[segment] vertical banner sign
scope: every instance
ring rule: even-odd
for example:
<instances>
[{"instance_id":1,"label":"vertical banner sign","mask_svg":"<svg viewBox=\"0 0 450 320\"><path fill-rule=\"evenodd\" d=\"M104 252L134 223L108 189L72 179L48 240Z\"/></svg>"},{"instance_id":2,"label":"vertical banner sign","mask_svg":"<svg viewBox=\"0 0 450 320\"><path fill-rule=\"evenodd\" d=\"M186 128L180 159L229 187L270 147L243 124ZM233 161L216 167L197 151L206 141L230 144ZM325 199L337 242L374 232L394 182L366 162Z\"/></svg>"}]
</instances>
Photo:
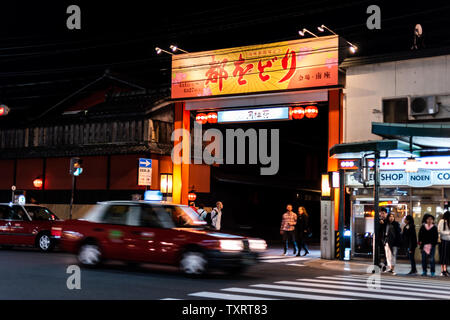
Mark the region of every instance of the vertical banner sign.
<instances>
[{"instance_id":1,"label":"vertical banner sign","mask_svg":"<svg viewBox=\"0 0 450 320\"><path fill-rule=\"evenodd\" d=\"M321 200L321 235L320 239L321 259L334 259L335 246L334 241L335 243L334 230L334 202L326 200Z\"/></svg>"},{"instance_id":2,"label":"vertical banner sign","mask_svg":"<svg viewBox=\"0 0 450 320\"><path fill-rule=\"evenodd\" d=\"M202 97L286 90L319 87L334 86L338 84L338 70L339 36L326 36L318 38L286 41L269 44L248 46L194 53L172 55L172 99Z\"/></svg>"},{"instance_id":3,"label":"vertical banner sign","mask_svg":"<svg viewBox=\"0 0 450 320\"><path fill-rule=\"evenodd\" d=\"M152 159L141 158L139 159L138 172L138 185L141 186L150 186L151 184L152 170Z\"/></svg>"}]
</instances>

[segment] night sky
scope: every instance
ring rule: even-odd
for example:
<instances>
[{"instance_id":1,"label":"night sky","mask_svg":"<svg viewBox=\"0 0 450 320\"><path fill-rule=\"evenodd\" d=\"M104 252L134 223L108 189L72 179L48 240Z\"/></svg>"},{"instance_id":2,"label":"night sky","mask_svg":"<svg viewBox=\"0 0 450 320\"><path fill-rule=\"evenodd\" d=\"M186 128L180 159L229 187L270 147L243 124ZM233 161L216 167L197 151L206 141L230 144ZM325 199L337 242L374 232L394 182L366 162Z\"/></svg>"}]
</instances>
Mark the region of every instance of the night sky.
<instances>
[{"instance_id":1,"label":"night sky","mask_svg":"<svg viewBox=\"0 0 450 320\"><path fill-rule=\"evenodd\" d=\"M317 33L317 26L323 23L359 47L358 56L409 50L412 42L415 23L422 23L427 48L450 45L449 19L450 3L431 1L287 1L244 1L240 2L210 1L126 1L101 3L92 1L18 1L1 2L0 36L2 44L0 48L0 86L47 81L61 81L73 79L72 85L76 86L103 73L105 69L122 74L153 88L169 85L170 56L156 56L154 49L156 45L166 49L173 42L182 48L191 52L299 38L297 31L305 27ZM66 7L71 4L78 4L81 8L81 30L67 30L66 25ZM375 3L381 7L381 30L370 30L366 27L367 7ZM2 97L15 94L7 91L2 93Z\"/></svg>"}]
</instances>

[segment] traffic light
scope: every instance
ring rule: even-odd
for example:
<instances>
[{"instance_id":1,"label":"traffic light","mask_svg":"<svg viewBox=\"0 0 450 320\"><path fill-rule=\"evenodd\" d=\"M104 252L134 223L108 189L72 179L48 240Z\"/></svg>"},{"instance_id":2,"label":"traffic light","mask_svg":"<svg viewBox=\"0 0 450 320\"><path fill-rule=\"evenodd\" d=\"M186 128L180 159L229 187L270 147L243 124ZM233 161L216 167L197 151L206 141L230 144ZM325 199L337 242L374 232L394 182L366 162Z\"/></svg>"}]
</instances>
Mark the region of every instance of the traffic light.
<instances>
[{"instance_id":1,"label":"traffic light","mask_svg":"<svg viewBox=\"0 0 450 320\"><path fill-rule=\"evenodd\" d=\"M80 158L76 157L70 159L70 168L69 173L74 176L78 176L83 172L83 168L81 167L82 161Z\"/></svg>"}]
</instances>

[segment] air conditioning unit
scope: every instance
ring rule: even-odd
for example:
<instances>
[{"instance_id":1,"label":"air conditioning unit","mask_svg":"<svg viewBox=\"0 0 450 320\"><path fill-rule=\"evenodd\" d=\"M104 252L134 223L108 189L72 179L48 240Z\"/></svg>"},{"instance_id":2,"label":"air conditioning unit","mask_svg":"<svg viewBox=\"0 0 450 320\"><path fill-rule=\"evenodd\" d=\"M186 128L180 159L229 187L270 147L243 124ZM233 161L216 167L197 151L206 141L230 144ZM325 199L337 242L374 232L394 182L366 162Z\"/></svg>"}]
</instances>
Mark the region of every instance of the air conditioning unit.
<instances>
[{"instance_id":1,"label":"air conditioning unit","mask_svg":"<svg viewBox=\"0 0 450 320\"><path fill-rule=\"evenodd\" d=\"M422 117L423 116L429 116L437 114L439 111L439 106L436 100L436 96L412 96L408 98L409 102L408 109L409 115L409 119L414 120Z\"/></svg>"}]
</instances>

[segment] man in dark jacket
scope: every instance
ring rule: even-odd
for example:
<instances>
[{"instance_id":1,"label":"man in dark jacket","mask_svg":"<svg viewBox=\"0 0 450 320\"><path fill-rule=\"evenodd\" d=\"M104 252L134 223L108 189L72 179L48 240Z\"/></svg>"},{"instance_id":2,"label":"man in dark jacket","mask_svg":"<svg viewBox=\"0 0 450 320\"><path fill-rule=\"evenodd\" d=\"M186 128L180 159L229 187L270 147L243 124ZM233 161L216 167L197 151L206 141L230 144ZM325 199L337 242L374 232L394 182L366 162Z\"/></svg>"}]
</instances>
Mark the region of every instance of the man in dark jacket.
<instances>
[{"instance_id":1,"label":"man in dark jacket","mask_svg":"<svg viewBox=\"0 0 450 320\"><path fill-rule=\"evenodd\" d=\"M386 260L389 268L388 272L395 274L394 268L395 268L397 252L399 247L401 246L401 231L399 223L395 221L395 217L393 213L389 213L387 217L385 224L385 235L384 239Z\"/></svg>"},{"instance_id":2,"label":"man in dark jacket","mask_svg":"<svg viewBox=\"0 0 450 320\"><path fill-rule=\"evenodd\" d=\"M378 232L377 236L377 240L379 248L380 256L380 267L384 272L386 269L387 262L386 260L384 244L385 244L385 231L387 215L387 211L386 208L380 208L379 232Z\"/></svg>"},{"instance_id":3,"label":"man in dark jacket","mask_svg":"<svg viewBox=\"0 0 450 320\"><path fill-rule=\"evenodd\" d=\"M415 251L417 247L417 239L416 230L414 222L414 218L410 215L405 216L405 225L403 229L402 236L403 246L406 248L408 256L410 260L411 270L408 274L416 274L417 272L415 258Z\"/></svg>"}]
</instances>

